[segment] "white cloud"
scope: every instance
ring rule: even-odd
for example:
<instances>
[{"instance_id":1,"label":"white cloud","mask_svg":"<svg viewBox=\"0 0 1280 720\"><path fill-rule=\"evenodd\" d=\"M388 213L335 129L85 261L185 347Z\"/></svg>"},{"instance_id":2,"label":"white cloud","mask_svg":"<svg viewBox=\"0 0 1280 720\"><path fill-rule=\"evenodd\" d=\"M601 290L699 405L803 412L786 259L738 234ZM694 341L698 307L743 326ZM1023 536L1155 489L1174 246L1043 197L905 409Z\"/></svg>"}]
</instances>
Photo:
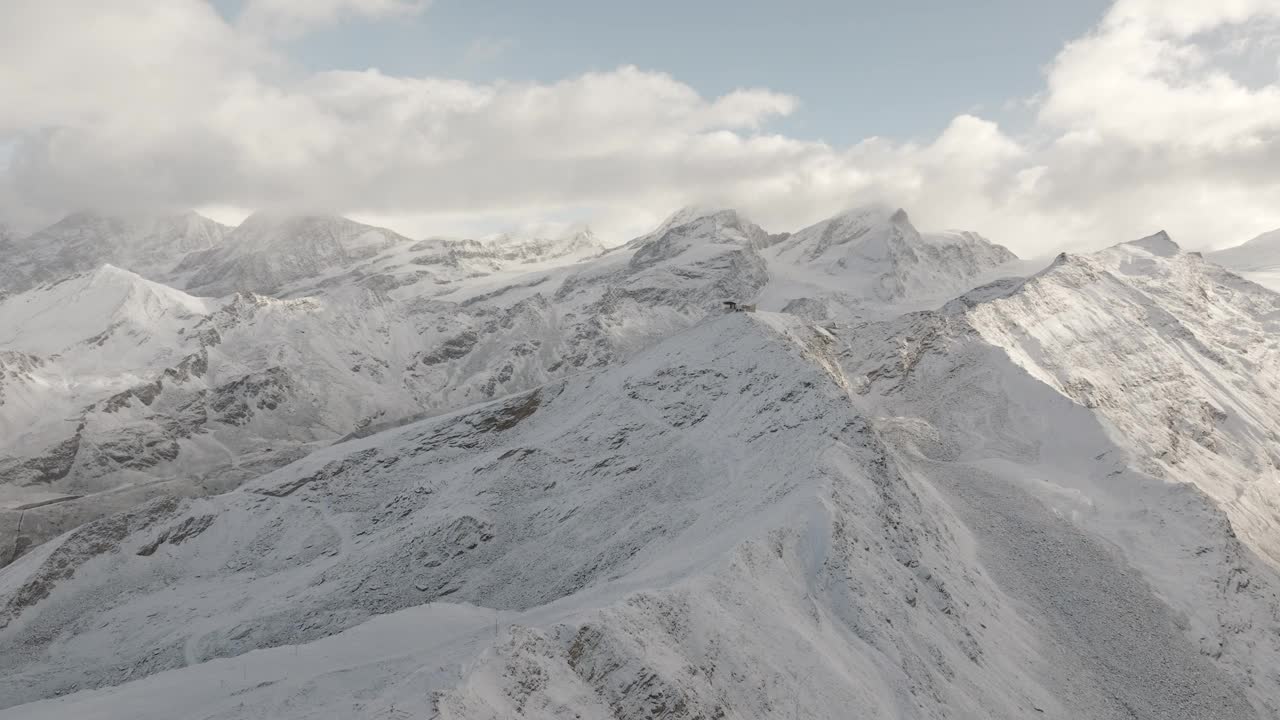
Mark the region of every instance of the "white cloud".
<instances>
[{"instance_id":1,"label":"white cloud","mask_svg":"<svg viewBox=\"0 0 1280 720\"><path fill-rule=\"evenodd\" d=\"M428 0L247 0L237 21L246 30L273 35L295 35L317 27L333 24L349 17L376 19L413 15L422 12L428 4Z\"/></svg>"},{"instance_id":2,"label":"white cloud","mask_svg":"<svg viewBox=\"0 0 1280 720\"><path fill-rule=\"evenodd\" d=\"M738 205L771 229L792 228L861 201L882 200L905 205L922 225L974 227L1026 254L1064 246L1095 246L1167 228L1188 245L1229 243L1280 223L1280 87L1271 71L1247 81L1239 75L1241 58L1273 64L1255 48L1274 48L1280 1L1232 0L1213 6L1191 1L1120 0L1088 35L1068 45L1047 69L1045 89L1034 98L1034 126L1014 137L980 117L960 115L932 142L915 144L874 137L843 149L768 132L770 121L796 111L798 99L765 89L745 89L710 99L670 75L627 67L583 74L554 83L470 83L444 78L391 76L375 70L306 74L291 66L256 28L311 28L358 12L369 18L418 11L424 3L389 0L255 0L232 26L199 0L119 0L115 2L10 0L0 11L0 141L17 141L9 170L0 177L0 216L40 218L80 207L306 207L372 218L419 233L590 216L617 233L636 231L683 203L696 202Z\"/></svg>"}]
</instances>

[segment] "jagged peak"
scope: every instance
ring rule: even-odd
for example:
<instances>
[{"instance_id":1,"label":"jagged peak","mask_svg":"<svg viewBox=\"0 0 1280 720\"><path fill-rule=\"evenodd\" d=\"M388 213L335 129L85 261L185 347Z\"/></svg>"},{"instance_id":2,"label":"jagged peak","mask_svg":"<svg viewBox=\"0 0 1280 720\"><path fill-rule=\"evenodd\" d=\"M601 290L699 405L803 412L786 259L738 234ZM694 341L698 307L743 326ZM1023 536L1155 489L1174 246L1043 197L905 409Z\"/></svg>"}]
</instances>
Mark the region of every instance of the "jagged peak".
<instances>
[{"instance_id":1,"label":"jagged peak","mask_svg":"<svg viewBox=\"0 0 1280 720\"><path fill-rule=\"evenodd\" d=\"M1144 251L1152 255L1163 257L1171 257L1181 253L1181 249L1163 229L1153 234L1139 239L1118 244L1115 248L1120 249L1135 249Z\"/></svg>"}]
</instances>

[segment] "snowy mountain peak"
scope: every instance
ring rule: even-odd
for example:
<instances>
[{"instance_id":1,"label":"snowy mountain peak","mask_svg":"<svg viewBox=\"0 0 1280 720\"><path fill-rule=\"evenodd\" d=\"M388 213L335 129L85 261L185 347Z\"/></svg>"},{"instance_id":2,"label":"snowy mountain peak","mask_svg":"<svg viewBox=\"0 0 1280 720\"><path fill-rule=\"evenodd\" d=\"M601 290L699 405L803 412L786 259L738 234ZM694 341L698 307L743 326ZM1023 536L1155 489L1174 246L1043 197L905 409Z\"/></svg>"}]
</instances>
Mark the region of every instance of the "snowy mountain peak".
<instances>
[{"instance_id":1,"label":"snowy mountain peak","mask_svg":"<svg viewBox=\"0 0 1280 720\"><path fill-rule=\"evenodd\" d=\"M209 250L222 244L228 228L192 212L164 215L110 215L94 211L83 211L69 215L58 222L26 238L10 241L10 257L6 257L6 266L0 277L0 283L12 289L24 289L40 283L91 270L103 264L117 265L152 279L167 280L172 270L188 253Z\"/></svg>"},{"instance_id":2,"label":"snowy mountain peak","mask_svg":"<svg viewBox=\"0 0 1280 720\"><path fill-rule=\"evenodd\" d=\"M883 301L895 302L913 298L940 296L942 300L969 289L974 281L995 268L1017 258L1011 252L976 233L964 231L951 231L923 234L913 227L905 210L882 204L875 204L855 208L807 227L789 236L777 246L776 253L779 259L823 274L842 278L846 293Z\"/></svg>"},{"instance_id":3,"label":"snowy mountain peak","mask_svg":"<svg viewBox=\"0 0 1280 720\"><path fill-rule=\"evenodd\" d=\"M850 259L845 251L863 260L880 261L888 259L893 245L919 241L920 235L910 223L904 211L880 204L854 208L804 228L790 236L781 246L785 252L793 252L809 261L827 260L838 263L843 267Z\"/></svg>"},{"instance_id":4,"label":"snowy mountain peak","mask_svg":"<svg viewBox=\"0 0 1280 720\"><path fill-rule=\"evenodd\" d=\"M131 340L123 340L122 350L130 350L159 328L187 323L211 311L207 302L172 288L146 279L130 271L108 264L91 271L0 300L0 325L5 335L0 337L0 345L41 355L56 355L87 341L100 346L117 337L132 336Z\"/></svg>"},{"instance_id":5,"label":"snowy mountain peak","mask_svg":"<svg viewBox=\"0 0 1280 720\"><path fill-rule=\"evenodd\" d=\"M1164 257L1171 257L1180 253L1181 249L1163 229L1154 234L1137 240L1122 243L1116 247L1128 249L1140 250L1155 256Z\"/></svg>"},{"instance_id":6,"label":"snowy mountain peak","mask_svg":"<svg viewBox=\"0 0 1280 720\"><path fill-rule=\"evenodd\" d=\"M753 246L767 245L768 234L735 209L690 206L682 209L671 215L653 231L629 242L628 246L632 247L678 240L693 243L708 242L726 244L743 244Z\"/></svg>"},{"instance_id":7,"label":"snowy mountain peak","mask_svg":"<svg viewBox=\"0 0 1280 720\"><path fill-rule=\"evenodd\" d=\"M687 224L703 218L709 217L724 213L736 213L732 209L700 205L689 205L679 209L667 217L654 232L658 232L669 228Z\"/></svg>"},{"instance_id":8,"label":"snowy mountain peak","mask_svg":"<svg viewBox=\"0 0 1280 720\"><path fill-rule=\"evenodd\" d=\"M187 276L186 286L191 292L204 295L225 295L240 290L270 293L280 291L291 283L319 278L330 271L343 269L358 261L366 260L393 246L413 244L410 240L387 229L366 225L338 216L312 215L288 215L260 212L252 215L230 233L224 246L188 256L175 271Z\"/></svg>"},{"instance_id":9,"label":"snowy mountain peak","mask_svg":"<svg viewBox=\"0 0 1280 720\"><path fill-rule=\"evenodd\" d=\"M398 237L392 231L360 223L341 216L312 214L292 215L260 211L251 215L232 231L228 239L228 244L239 245L272 244L288 244L303 239L331 239L337 242L347 244L352 242L353 238L362 238L372 235L387 237Z\"/></svg>"},{"instance_id":10,"label":"snowy mountain peak","mask_svg":"<svg viewBox=\"0 0 1280 720\"><path fill-rule=\"evenodd\" d=\"M680 228L694 228L686 235L699 235L704 237L729 236L753 236L765 233L741 212L735 209L704 206L686 206L672 214L653 231L632 242L658 238L670 231Z\"/></svg>"}]
</instances>

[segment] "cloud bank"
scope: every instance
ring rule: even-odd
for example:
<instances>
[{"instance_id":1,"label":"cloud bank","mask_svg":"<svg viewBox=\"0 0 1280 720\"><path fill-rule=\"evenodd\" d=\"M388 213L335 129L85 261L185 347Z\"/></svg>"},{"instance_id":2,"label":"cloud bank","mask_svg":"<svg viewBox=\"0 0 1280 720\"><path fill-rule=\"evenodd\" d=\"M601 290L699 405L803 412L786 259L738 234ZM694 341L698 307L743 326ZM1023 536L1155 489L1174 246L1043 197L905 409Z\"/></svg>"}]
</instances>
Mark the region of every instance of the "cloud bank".
<instances>
[{"instance_id":1,"label":"cloud bank","mask_svg":"<svg viewBox=\"0 0 1280 720\"><path fill-rule=\"evenodd\" d=\"M976 228L1023 254L1099 246L1166 228L1190 248L1233 244L1280 224L1280 0L1118 0L1090 33L1066 45L1045 70L1045 87L1032 102L1034 121L1014 134L981 117L961 115L927 144L874 137L844 148L771 132L770 122L796 111L803 99L757 87L708 98L673 76L632 67L583 74L551 84L465 82L447 78L393 76L374 69L309 73L290 64L279 39L351 17L386 18L427 10L427 3L408 0L251 0L231 23L201 0L9 1L0 10L0 112L0 185L0 218L35 223L83 207L124 210L200 207L315 209L371 217L421 235L434 223L538 221L578 214L624 236L681 205L693 202L738 206L770 229L790 229L861 202L884 201L906 206L921 226Z\"/></svg>"}]
</instances>

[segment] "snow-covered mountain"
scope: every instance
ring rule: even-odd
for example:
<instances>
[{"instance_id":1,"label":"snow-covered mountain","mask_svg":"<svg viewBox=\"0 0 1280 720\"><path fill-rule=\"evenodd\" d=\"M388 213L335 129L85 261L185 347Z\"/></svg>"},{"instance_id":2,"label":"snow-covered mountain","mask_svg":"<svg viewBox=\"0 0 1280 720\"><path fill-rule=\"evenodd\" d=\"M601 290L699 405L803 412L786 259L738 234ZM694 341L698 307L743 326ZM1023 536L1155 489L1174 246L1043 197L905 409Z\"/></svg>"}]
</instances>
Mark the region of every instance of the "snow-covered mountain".
<instances>
[{"instance_id":1,"label":"snow-covered mountain","mask_svg":"<svg viewBox=\"0 0 1280 720\"><path fill-rule=\"evenodd\" d=\"M1062 256L1047 269L968 313L972 323L985 340L1003 348L1020 368L1104 418L1121 446L1131 451L1144 472L1196 485L1228 513L1237 532L1258 550L1280 564L1280 507L1276 503L1280 472L1280 296L1242 279L1194 254L1184 253L1162 233L1088 256Z\"/></svg>"},{"instance_id":2,"label":"snow-covered mountain","mask_svg":"<svg viewBox=\"0 0 1280 720\"><path fill-rule=\"evenodd\" d=\"M359 261L371 258L395 246L413 244L410 240L391 231L361 224L341 217L325 216L298 216L257 213L249 217L230 233L222 246L188 256L175 270L187 290L196 295L222 296L241 291L272 294L280 292L296 281L316 279L331 271L346 268Z\"/></svg>"},{"instance_id":3,"label":"snow-covered mountain","mask_svg":"<svg viewBox=\"0 0 1280 720\"><path fill-rule=\"evenodd\" d=\"M229 229L193 212L174 215L150 216L115 216L92 212L81 212L69 216L52 226L21 239L12 239L4 250L4 265L0 273L0 292L17 292L42 283L93 270L107 264L125 268L152 280L167 281L175 267L188 253L204 251L220 246Z\"/></svg>"},{"instance_id":4,"label":"snow-covered mountain","mask_svg":"<svg viewBox=\"0 0 1280 720\"><path fill-rule=\"evenodd\" d=\"M789 315L735 314L709 320L626 361L500 401L334 447L214 499L157 501L88 526L30 553L0 575L4 614L1 697L18 704L73 689L104 688L14 708L23 718L58 717L87 711L161 718L179 701L206 714L286 718L331 713L380 718L403 712L448 718L579 717L836 717L854 708L872 717L1264 717L1277 709L1276 571L1239 543L1209 499L1126 466L1125 455L1090 411L1027 375L949 309L867 329L851 365L848 344ZM930 324L939 330L906 364L879 365L878 354ZM1031 402L1038 414L1008 411Z\"/></svg>"},{"instance_id":5,"label":"snow-covered mountain","mask_svg":"<svg viewBox=\"0 0 1280 720\"><path fill-rule=\"evenodd\" d=\"M899 209L865 207L791 234L770 234L733 210L687 208L629 244L603 252L592 236L413 241L331 219L260 219L260 242L299 254L256 270L244 237L182 263L189 294L110 267L0 299L0 415L6 423L0 525L0 591L0 717L170 717L177 706L206 717L674 718L729 717L1262 718L1280 714L1280 455L1276 296L1158 235L1021 273L1011 253L973 233L919 233ZM758 313L723 313L722 300L757 304ZM273 292L215 293L249 281Z\"/></svg>"},{"instance_id":6,"label":"snow-covered mountain","mask_svg":"<svg viewBox=\"0 0 1280 720\"><path fill-rule=\"evenodd\" d=\"M977 280L996 268L1017 259L1013 253L975 233L959 231L922 234L911 224L905 211L880 205L855 209L805 228L789 236L775 250L777 258L814 273L831 277L840 290L850 295L894 303L920 298L946 298L970 288Z\"/></svg>"},{"instance_id":7,"label":"snow-covered mountain","mask_svg":"<svg viewBox=\"0 0 1280 720\"><path fill-rule=\"evenodd\" d=\"M1227 268L1239 271L1260 271L1280 269L1280 229L1260 235L1238 246L1210 253L1206 257Z\"/></svg>"},{"instance_id":8,"label":"snow-covered mountain","mask_svg":"<svg viewBox=\"0 0 1280 720\"><path fill-rule=\"evenodd\" d=\"M1280 230L1275 230L1261 235L1238 246L1206 254L1207 258L1256 282L1273 290L1280 291Z\"/></svg>"},{"instance_id":9,"label":"snow-covered mountain","mask_svg":"<svg viewBox=\"0 0 1280 720\"><path fill-rule=\"evenodd\" d=\"M606 248L589 228L581 228L550 237L524 234L504 233L479 239L430 239L418 247L434 249L434 254L421 256L420 264L435 264L470 267L478 271L496 272L514 265L528 265L560 260L576 261L603 253Z\"/></svg>"},{"instance_id":10,"label":"snow-covered mountain","mask_svg":"<svg viewBox=\"0 0 1280 720\"><path fill-rule=\"evenodd\" d=\"M7 347L41 364L6 383L12 396L30 399L0 406L0 416L13 430L0 445L0 498L15 510L0 528L0 547L18 548L43 541L93 517L126 508L157 495L218 492L312 450L314 445L522 390L583 369L609 364L716 311L722 296L749 297L767 280L760 257L729 237L669 262L641 253L646 243L586 263L489 273L465 283L440 280L457 267L433 265L426 276L401 276L397 282L369 282L399 270L356 275L354 283L329 283L320 294L286 299L241 292L225 301L202 300L164 287L170 307L152 300L115 311L120 296L152 297L154 284L115 268L31 291L0 302L0 322L9 321ZM26 318L80 317L75 323L47 323L41 332L31 332ZM146 334L135 329L153 315L169 318ZM24 517L21 542L8 535L18 519ZM123 352L116 343L132 338L138 346ZM583 248L580 238L559 247Z\"/></svg>"}]
</instances>

